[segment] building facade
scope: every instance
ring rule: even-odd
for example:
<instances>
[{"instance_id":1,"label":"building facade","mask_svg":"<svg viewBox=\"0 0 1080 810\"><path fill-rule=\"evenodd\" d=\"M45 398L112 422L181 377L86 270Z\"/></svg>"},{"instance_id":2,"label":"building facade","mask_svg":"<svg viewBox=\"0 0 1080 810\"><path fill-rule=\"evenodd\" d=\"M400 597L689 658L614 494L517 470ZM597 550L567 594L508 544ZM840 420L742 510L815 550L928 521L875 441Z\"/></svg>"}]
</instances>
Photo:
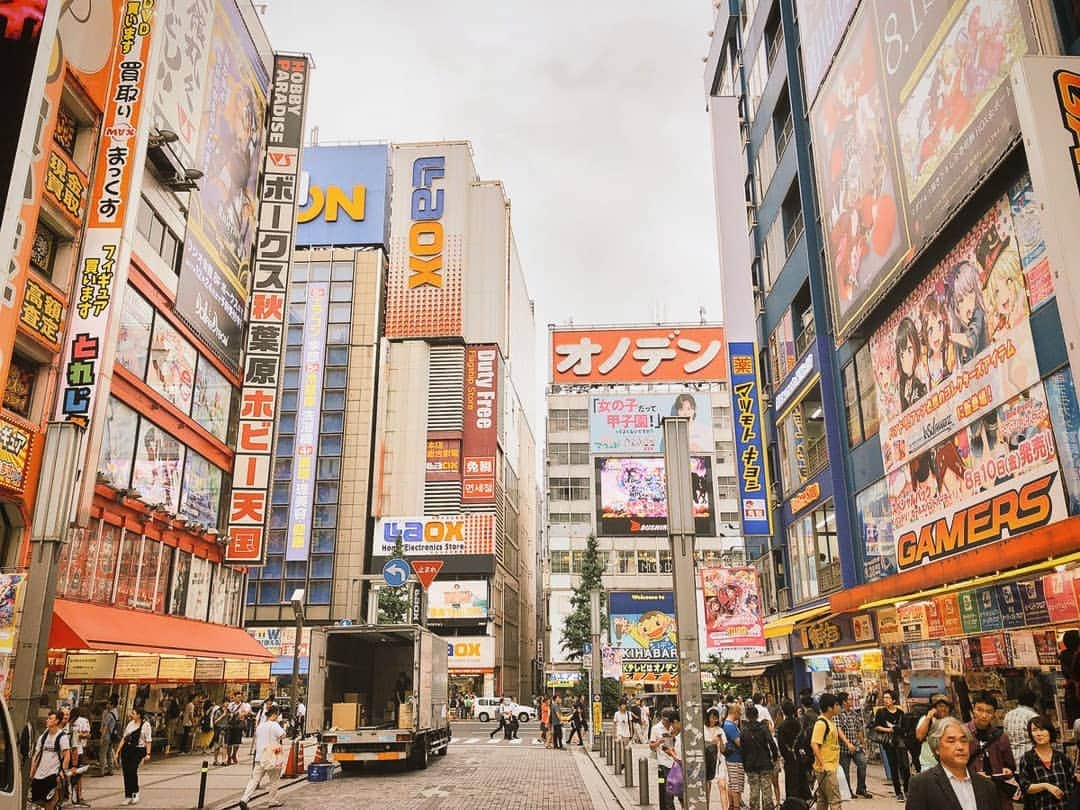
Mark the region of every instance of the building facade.
<instances>
[{"instance_id":1,"label":"building facade","mask_svg":"<svg viewBox=\"0 0 1080 810\"><path fill-rule=\"evenodd\" d=\"M1075 53L1076 11L965 0L933 8L917 21L883 4L846 3L839 7L780 0L773 3L719 3L705 76L715 151L715 182L728 326L756 355L770 474L771 531L750 549L773 579L766 602L770 648L761 685L790 694L798 687L845 689L861 697L892 685L916 699L957 675L1016 697L1001 679L1002 667L1048 668L1061 631L1078 619L1071 598L1054 611L1039 608L1045 594L1071 585L1077 507L1074 385L1062 333L1073 305L1059 306L1050 256L1057 239L1045 216L1058 203L1032 182L1034 159L1020 143L1035 133L1018 110L1032 92L1018 72L1033 54ZM1025 520L1006 506L1022 497L1039 501L1039 519ZM1004 653L1002 629L1019 630L1018 648ZM931 672L925 684L911 675Z\"/></svg>"}]
</instances>

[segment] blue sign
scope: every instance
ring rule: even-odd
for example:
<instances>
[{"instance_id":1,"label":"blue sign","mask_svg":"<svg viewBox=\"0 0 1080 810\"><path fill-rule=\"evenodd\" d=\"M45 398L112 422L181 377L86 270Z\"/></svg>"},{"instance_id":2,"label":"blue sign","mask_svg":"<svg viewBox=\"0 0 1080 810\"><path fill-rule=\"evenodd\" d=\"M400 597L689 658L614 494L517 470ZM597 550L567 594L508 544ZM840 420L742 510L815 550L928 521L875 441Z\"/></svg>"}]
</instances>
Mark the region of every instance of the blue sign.
<instances>
[{"instance_id":1,"label":"blue sign","mask_svg":"<svg viewBox=\"0 0 1080 810\"><path fill-rule=\"evenodd\" d=\"M764 451L763 425L760 398L760 386L754 342L730 342L729 355L734 421L734 434L743 536L771 535L767 457Z\"/></svg>"},{"instance_id":2,"label":"blue sign","mask_svg":"<svg viewBox=\"0 0 1080 810\"><path fill-rule=\"evenodd\" d=\"M410 574L410 568L408 563L402 558L395 557L388 560L382 568L382 572L384 579L388 586L393 587L400 587L406 583Z\"/></svg>"},{"instance_id":3,"label":"blue sign","mask_svg":"<svg viewBox=\"0 0 1080 810\"><path fill-rule=\"evenodd\" d=\"M585 654L591 654L592 650L592 646L591 642L586 642L583 646L582 652Z\"/></svg>"},{"instance_id":4,"label":"blue sign","mask_svg":"<svg viewBox=\"0 0 1080 810\"><path fill-rule=\"evenodd\" d=\"M303 152L301 194L307 193L297 214L296 246L300 247L321 246L364 246L385 245L388 225L389 149L386 145L307 146Z\"/></svg>"}]
</instances>

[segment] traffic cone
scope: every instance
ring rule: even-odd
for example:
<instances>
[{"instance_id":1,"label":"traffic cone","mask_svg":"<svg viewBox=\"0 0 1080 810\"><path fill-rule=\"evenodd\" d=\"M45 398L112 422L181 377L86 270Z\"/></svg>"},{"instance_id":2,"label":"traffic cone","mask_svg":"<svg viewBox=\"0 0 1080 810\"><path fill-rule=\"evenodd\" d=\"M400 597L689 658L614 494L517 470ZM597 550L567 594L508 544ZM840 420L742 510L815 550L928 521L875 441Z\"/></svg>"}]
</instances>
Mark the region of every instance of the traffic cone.
<instances>
[{"instance_id":1,"label":"traffic cone","mask_svg":"<svg viewBox=\"0 0 1080 810\"><path fill-rule=\"evenodd\" d=\"M297 766L297 743L294 741L290 747L288 756L284 771L283 776L287 778L293 778L298 775Z\"/></svg>"}]
</instances>

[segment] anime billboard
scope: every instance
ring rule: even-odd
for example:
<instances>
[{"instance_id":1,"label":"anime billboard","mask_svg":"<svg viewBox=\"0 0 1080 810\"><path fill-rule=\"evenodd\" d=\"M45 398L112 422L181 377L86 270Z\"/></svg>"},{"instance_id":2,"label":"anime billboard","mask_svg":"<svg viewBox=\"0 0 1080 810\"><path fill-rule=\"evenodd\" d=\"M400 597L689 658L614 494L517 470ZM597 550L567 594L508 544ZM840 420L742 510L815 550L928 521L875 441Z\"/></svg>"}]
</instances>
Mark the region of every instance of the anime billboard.
<instances>
[{"instance_id":1,"label":"anime billboard","mask_svg":"<svg viewBox=\"0 0 1080 810\"><path fill-rule=\"evenodd\" d=\"M595 454L622 453L663 453L663 420L665 416L684 416L690 418L689 441L691 452L712 453L714 449L712 425L711 400L709 394L692 392L664 394L631 394L623 395L595 394L590 397L590 451Z\"/></svg>"},{"instance_id":2,"label":"anime billboard","mask_svg":"<svg viewBox=\"0 0 1080 810\"><path fill-rule=\"evenodd\" d=\"M678 675L677 634L673 593L669 591L621 591L609 593L609 629L611 646L621 651L623 681L652 682L673 680Z\"/></svg>"},{"instance_id":3,"label":"anime billboard","mask_svg":"<svg viewBox=\"0 0 1080 810\"><path fill-rule=\"evenodd\" d=\"M737 647L765 647L757 572L754 567L725 567L716 566L699 569L704 606L705 630L704 648L710 652Z\"/></svg>"},{"instance_id":4,"label":"anime billboard","mask_svg":"<svg viewBox=\"0 0 1080 810\"><path fill-rule=\"evenodd\" d=\"M611 458L599 457L595 459L596 475L597 517L598 534L605 536L622 536L642 534L664 534L667 530L667 506L664 458ZM712 487L712 468L710 458L695 456L691 458L692 491L694 500L695 533L699 536L715 536L715 514Z\"/></svg>"}]
</instances>

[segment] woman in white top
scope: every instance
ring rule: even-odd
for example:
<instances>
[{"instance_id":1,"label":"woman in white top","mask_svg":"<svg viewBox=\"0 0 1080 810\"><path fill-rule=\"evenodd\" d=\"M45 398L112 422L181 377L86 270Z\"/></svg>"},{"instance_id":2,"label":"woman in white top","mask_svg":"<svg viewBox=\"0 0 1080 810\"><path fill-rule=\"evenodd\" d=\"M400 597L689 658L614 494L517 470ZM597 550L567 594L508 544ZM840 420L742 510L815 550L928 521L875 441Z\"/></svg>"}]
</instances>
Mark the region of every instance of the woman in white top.
<instances>
[{"instance_id":1,"label":"woman in white top","mask_svg":"<svg viewBox=\"0 0 1080 810\"><path fill-rule=\"evenodd\" d=\"M617 740L621 740L624 744L628 744L631 738L630 719L626 701L620 701L618 710L614 713L614 731Z\"/></svg>"},{"instance_id":2,"label":"woman in white top","mask_svg":"<svg viewBox=\"0 0 1080 810\"><path fill-rule=\"evenodd\" d=\"M729 796L727 786L727 768L724 753L727 743L721 722L719 708L713 707L707 711L705 722L704 733L706 748L707 805L711 804L714 784L718 792L721 810L729 810ZM710 750L709 745L715 746L715 754Z\"/></svg>"},{"instance_id":3,"label":"woman in white top","mask_svg":"<svg viewBox=\"0 0 1080 810\"><path fill-rule=\"evenodd\" d=\"M149 760L152 743L152 730L150 724L145 718L143 710L139 708L132 708L129 712L129 721L125 727L121 743L117 750L117 757L121 763L124 781L125 805L136 805L139 800L139 792L138 769L141 764Z\"/></svg>"}]
</instances>

